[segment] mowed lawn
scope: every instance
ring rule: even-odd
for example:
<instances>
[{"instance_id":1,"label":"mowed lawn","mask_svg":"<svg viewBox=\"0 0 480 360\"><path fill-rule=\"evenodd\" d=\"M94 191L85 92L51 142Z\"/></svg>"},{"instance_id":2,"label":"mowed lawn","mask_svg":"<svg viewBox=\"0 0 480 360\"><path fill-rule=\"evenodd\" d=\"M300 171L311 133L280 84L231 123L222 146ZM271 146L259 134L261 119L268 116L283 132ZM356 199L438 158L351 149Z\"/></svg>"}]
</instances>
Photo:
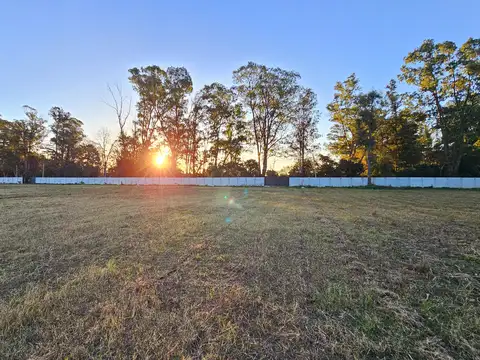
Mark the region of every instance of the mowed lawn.
<instances>
[{"instance_id":1,"label":"mowed lawn","mask_svg":"<svg viewBox=\"0 0 480 360\"><path fill-rule=\"evenodd\" d=\"M479 359L480 352L480 191L416 190L253 188L216 188L137 186L12 186L0 186L0 359L158 359L162 358L185 359L312 358L323 359Z\"/></svg>"}]
</instances>

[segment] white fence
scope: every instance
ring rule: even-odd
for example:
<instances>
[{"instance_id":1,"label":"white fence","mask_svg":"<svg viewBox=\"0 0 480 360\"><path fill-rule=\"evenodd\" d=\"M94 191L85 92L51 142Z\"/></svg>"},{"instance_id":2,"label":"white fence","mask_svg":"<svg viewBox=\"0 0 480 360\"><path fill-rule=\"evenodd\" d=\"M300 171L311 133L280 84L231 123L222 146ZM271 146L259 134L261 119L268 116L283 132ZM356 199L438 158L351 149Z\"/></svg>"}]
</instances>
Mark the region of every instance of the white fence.
<instances>
[{"instance_id":1,"label":"white fence","mask_svg":"<svg viewBox=\"0 0 480 360\"><path fill-rule=\"evenodd\" d=\"M156 177L148 177L144 178L134 177L128 177L124 178L112 177L87 178L83 177L76 178L72 177L46 177L44 178L38 177L34 180L36 184L77 184L100 185L106 184L117 185L187 185L210 186L264 186L265 182L263 177L225 177L221 178L217 177L213 178L201 177L190 178L186 177L180 178Z\"/></svg>"},{"instance_id":2,"label":"white fence","mask_svg":"<svg viewBox=\"0 0 480 360\"><path fill-rule=\"evenodd\" d=\"M21 184L23 180L22 177L0 177L0 184Z\"/></svg>"},{"instance_id":3,"label":"white fence","mask_svg":"<svg viewBox=\"0 0 480 360\"><path fill-rule=\"evenodd\" d=\"M110 184L111 185L186 185L209 186L265 186L265 179L262 177L217 177L213 178L209 177L182 178L152 177L141 178L137 177L124 178L108 177L87 178L85 177L44 177L46 178L37 177L34 181L38 184L75 184L98 185ZM448 188L480 188L480 178L440 177L376 177L371 179L373 184L379 186L402 187L419 187ZM367 185L367 178L363 177L319 177L315 178L311 177L289 177L289 186L336 187L354 187ZM20 177L0 177L0 184L22 184L22 178Z\"/></svg>"},{"instance_id":4,"label":"white fence","mask_svg":"<svg viewBox=\"0 0 480 360\"><path fill-rule=\"evenodd\" d=\"M376 177L371 179L373 184L379 186L404 187L422 187L445 188L480 188L480 178L441 177ZM307 177L303 178L299 177L289 177L289 186L302 186L325 187L344 187L367 186L367 178L363 177L352 177L348 178L344 177L325 177L319 178Z\"/></svg>"}]
</instances>

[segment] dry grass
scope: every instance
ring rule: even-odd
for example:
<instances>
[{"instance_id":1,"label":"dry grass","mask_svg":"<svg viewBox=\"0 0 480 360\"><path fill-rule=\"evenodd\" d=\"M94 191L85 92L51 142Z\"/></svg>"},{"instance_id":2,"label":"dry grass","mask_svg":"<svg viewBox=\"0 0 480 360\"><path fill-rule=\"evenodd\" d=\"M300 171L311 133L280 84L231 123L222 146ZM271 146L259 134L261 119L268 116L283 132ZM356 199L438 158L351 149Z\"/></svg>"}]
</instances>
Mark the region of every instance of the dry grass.
<instances>
[{"instance_id":1,"label":"dry grass","mask_svg":"<svg viewBox=\"0 0 480 360\"><path fill-rule=\"evenodd\" d=\"M0 192L0 359L76 359L87 358L152 359L165 358L188 359L250 358L407 359L478 359L480 355L480 192L438 190L299 189L245 189L176 187L92 186L2 186Z\"/></svg>"}]
</instances>

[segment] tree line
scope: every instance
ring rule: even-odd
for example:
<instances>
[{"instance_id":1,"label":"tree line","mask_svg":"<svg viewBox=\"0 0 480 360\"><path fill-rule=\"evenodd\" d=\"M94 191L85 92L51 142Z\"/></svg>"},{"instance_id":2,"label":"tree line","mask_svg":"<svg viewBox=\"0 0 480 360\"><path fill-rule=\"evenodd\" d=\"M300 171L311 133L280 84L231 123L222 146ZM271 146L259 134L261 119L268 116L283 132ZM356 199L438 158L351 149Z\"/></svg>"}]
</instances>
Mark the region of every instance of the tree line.
<instances>
[{"instance_id":1,"label":"tree line","mask_svg":"<svg viewBox=\"0 0 480 360\"><path fill-rule=\"evenodd\" d=\"M129 80L139 100L134 105L119 87L107 87L112 98L107 103L117 118L118 134L102 128L94 139L88 139L84 133L82 121L60 107L52 107L49 112L50 124L32 107L26 106L24 119L9 121L0 117L0 174L4 176L197 176L263 176L276 174L271 169L271 157L293 158L294 162L284 173L297 176L411 176L480 176L480 39L469 38L461 47L450 41L439 43L427 39L404 58L397 80L407 85L408 92L399 92L397 81L392 79L384 90L363 91L355 73L335 85L333 99L327 107L331 128L327 136L328 143L322 148L317 127L320 119L315 91L300 84L300 75L296 72L249 62L233 72L233 86L214 83L205 86L193 95L193 83L189 72L183 66L164 69L154 65L129 69ZM160 165L156 160L159 154L165 154L166 161ZM246 160L252 152L255 158Z\"/></svg>"}]
</instances>

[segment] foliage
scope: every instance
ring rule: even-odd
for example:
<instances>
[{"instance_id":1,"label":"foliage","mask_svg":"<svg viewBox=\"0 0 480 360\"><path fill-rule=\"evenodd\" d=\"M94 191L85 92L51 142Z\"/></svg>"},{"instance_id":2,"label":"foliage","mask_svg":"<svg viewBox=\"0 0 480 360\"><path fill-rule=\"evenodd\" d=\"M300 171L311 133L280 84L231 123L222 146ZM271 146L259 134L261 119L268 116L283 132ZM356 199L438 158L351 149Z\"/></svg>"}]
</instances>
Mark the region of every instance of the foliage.
<instances>
[{"instance_id":1,"label":"foliage","mask_svg":"<svg viewBox=\"0 0 480 360\"><path fill-rule=\"evenodd\" d=\"M300 85L300 75L296 72L250 62L233 72L233 88L214 82L193 93L193 80L185 67L162 67L154 65L129 69L129 80L138 99L132 112L132 103L119 86L107 87L112 98L106 104L113 110L118 124L117 134L103 127L94 142L86 138L82 122L60 107L52 107L49 113L52 121L48 124L33 107L24 106L25 118L18 120L0 119L0 173L4 176L18 175L28 178L35 175L79 176L84 175L123 176L237 176L232 174L266 175L270 157L287 157L294 161L288 172L300 176L380 176L480 176L480 39L470 38L463 44L426 40L406 56L398 79L411 87L408 92L400 93L395 80L391 80L384 90L363 91L355 73L336 83L332 100L327 106L331 126L326 147L330 154L315 157L319 145L317 97L311 89ZM160 166L154 161L159 152L166 153L166 161ZM257 159L245 160L252 149Z\"/></svg>"},{"instance_id":2,"label":"foliage","mask_svg":"<svg viewBox=\"0 0 480 360\"><path fill-rule=\"evenodd\" d=\"M317 101L315 93L310 89L302 89L299 93L299 98L297 102L297 107L295 110L292 123L293 127L293 132L289 142L289 147L296 159L298 159L299 165L299 173L301 176L305 175L305 165L306 157L319 147L316 142L319 137L317 126L318 126L319 115L316 109Z\"/></svg>"},{"instance_id":3,"label":"foliage","mask_svg":"<svg viewBox=\"0 0 480 360\"><path fill-rule=\"evenodd\" d=\"M303 166L303 172L301 169L301 165L299 161L295 162L290 168L287 175L294 176L319 177L339 177L343 176L348 177L356 177L361 175L364 168L362 164L357 162L343 159L341 159L337 162L328 156L321 154L311 159L305 159Z\"/></svg>"},{"instance_id":4,"label":"foliage","mask_svg":"<svg viewBox=\"0 0 480 360\"><path fill-rule=\"evenodd\" d=\"M274 151L278 149L286 140L287 132L295 113L299 89L298 81L300 77L298 73L277 68L271 68L251 62L246 65L242 66L233 73L234 82L240 98L248 113L253 129L253 135L261 174L265 176L268 166L268 159Z\"/></svg>"},{"instance_id":5,"label":"foliage","mask_svg":"<svg viewBox=\"0 0 480 360\"><path fill-rule=\"evenodd\" d=\"M433 129L437 131L439 140L438 147L442 154L442 172L447 175L458 175L463 159L473 151L473 145L478 139L480 132L480 114L479 110L480 96L480 39L469 38L462 46L458 47L455 43L448 41L437 43L430 39L423 42L421 46L407 55L404 66L402 66L400 79L408 84L417 87L413 95L422 107L433 125Z\"/></svg>"}]
</instances>

